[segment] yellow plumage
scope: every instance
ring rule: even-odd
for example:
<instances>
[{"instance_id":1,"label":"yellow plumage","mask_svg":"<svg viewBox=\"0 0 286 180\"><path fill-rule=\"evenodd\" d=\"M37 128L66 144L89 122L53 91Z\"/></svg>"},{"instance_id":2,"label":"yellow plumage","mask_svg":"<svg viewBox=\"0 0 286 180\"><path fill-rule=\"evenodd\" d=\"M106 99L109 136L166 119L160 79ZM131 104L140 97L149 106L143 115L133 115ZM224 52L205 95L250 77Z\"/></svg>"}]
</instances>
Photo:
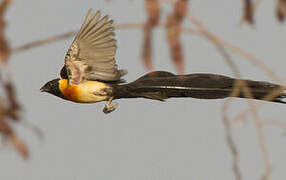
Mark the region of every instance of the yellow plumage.
<instances>
[{"instance_id":1,"label":"yellow plumage","mask_svg":"<svg viewBox=\"0 0 286 180\"><path fill-rule=\"evenodd\" d=\"M81 83L77 85L73 84L69 85L67 79L62 79L60 80L59 81L59 86L60 90L62 93L66 98L67 99L74 102L83 103L93 103L101 101L105 101L109 99L111 97L108 95L99 95L95 93L98 92L104 92L103 90L108 86L104 83L97 81L86 81Z\"/></svg>"}]
</instances>

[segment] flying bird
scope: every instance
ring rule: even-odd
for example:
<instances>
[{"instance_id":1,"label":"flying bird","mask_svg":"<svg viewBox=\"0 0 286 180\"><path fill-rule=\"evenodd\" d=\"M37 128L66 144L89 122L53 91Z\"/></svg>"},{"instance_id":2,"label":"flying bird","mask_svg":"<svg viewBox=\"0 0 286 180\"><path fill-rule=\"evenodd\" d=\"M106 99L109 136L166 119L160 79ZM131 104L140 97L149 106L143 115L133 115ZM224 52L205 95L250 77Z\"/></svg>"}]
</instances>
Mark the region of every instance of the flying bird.
<instances>
[{"instance_id":1,"label":"flying bird","mask_svg":"<svg viewBox=\"0 0 286 180\"><path fill-rule=\"evenodd\" d=\"M161 71L155 71L147 74L130 83L126 83L122 78L127 72L118 68L115 61L116 45L113 20L110 20L108 16L101 17L100 10L95 13L90 9L82 25L68 51L65 57L65 63L60 73L61 78L54 79L46 83L41 89L42 92L47 92L63 99L79 103L94 103L102 101L107 101L102 112L107 113L116 110L117 104L112 102L114 99L129 98L144 98L163 101L168 98L189 97L203 99L222 99L230 96L235 87L235 83L238 79L216 74L202 74L202 73L183 75L176 75L169 72ZM282 103L286 103L286 92L283 86L262 81L242 80L247 84L254 99L263 100L263 98L274 90L280 91L274 98L267 101ZM246 98L241 92L237 97L242 98Z\"/></svg>"}]
</instances>

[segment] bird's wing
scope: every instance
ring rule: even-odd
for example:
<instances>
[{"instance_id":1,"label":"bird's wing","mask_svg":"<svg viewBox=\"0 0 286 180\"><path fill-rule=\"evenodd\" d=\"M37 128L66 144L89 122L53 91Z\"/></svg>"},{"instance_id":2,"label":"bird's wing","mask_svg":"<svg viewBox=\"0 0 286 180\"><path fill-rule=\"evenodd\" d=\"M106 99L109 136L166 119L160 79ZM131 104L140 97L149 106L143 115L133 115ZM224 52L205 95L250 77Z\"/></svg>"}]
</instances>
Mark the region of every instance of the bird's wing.
<instances>
[{"instance_id":1,"label":"bird's wing","mask_svg":"<svg viewBox=\"0 0 286 180\"><path fill-rule=\"evenodd\" d=\"M121 76L125 75L125 71L121 70L118 70L115 60L115 55L117 47L116 45L116 41L114 38L114 29L113 20L109 20L107 15L101 18L101 13L98 11L94 14L92 9L90 9L87 14L86 18L69 49L65 57L65 70L70 84L78 84L83 81L88 80L111 81L119 81Z\"/></svg>"}]
</instances>

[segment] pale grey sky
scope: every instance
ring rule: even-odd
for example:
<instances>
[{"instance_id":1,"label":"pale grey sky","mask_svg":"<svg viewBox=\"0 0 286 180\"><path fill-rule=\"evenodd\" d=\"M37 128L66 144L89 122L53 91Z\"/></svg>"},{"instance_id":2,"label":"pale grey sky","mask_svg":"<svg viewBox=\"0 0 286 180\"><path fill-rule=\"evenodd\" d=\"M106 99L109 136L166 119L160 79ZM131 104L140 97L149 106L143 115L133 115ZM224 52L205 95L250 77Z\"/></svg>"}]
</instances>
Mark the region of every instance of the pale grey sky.
<instances>
[{"instance_id":1,"label":"pale grey sky","mask_svg":"<svg viewBox=\"0 0 286 180\"><path fill-rule=\"evenodd\" d=\"M17 85L19 97L25 108L25 118L43 129L46 139L41 142L28 130L22 127L16 128L26 141L31 151L31 159L25 162L14 152L8 149L0 150L0 179L11 180L27 179L32 180L82 180L87 179L124 180L208 180L233 179L231 155L225 141L225 133L221 118L221 107L224 101L220 100L170 99L166 103L142 99L118 100L119 106L117 110L107 115L101 113L104 103L90 104L79 104L71 103L47 94L40 94L39 89L46 81L58 77L64 56L72 40L68 39L44 46L12 56L9 67L13 73L13 79ZM141 22L145 21L144 1L114 0L107 5L104 1L33 0L29 1L15 1L7 14L8 27L7 32L12 46L18 45L45 37L79 28L89 8L99 9L114 19L116 23L127 22ZM241 13L242 1L228 0L206 1L192 0L189 9L201 19L212 32L258 56L282 78L286 79L285 42L286 44L285 25L277 23L274 14L275 1L263 1L256 14L256 26L252 28L246 25L239 27ZM211 44L203 38L185 33L182 38L186 60L186 73L202 72L232 75L221 56ZM259 179L264 171L253 120L249 118L243 127L233 129L236 143L239 149L243 179ZM116 37L118 41L117 62L120 68L127 69L129 73L125 77L128 82L147 72L143 69L140 58L142 41L142 30L116 30ZM273 179L285 179L286 139L279 127L265 126L265 134L273 168ZM170 59L164 31L157 29L154 33L154 57L156 70L175 71ZM264 74L237 55L232 55L246 79L269 80ZM268 102L260 113L263 118L281 120L285 122L285 106ZM233 114L247 108L245 100L235 100L231 110ZM163 19L170 9L167 5L163 5Z\"/></svg>"}]
</instances>

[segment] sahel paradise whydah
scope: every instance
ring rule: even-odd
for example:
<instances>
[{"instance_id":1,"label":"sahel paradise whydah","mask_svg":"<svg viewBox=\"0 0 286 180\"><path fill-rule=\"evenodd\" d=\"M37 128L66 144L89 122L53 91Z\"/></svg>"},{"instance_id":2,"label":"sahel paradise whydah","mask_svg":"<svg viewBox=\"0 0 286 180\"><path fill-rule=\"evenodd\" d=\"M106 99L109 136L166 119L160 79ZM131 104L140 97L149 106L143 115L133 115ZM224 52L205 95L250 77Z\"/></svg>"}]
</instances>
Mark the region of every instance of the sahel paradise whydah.
<instances>
[{"instance_id":1,"label":"sahel paradise whydah","mask_svg":"<svg viewBox=\"0 0 286 180\"><path fill-rule=\"evenodd\" d=\"M109 20L107 15L101 18L101 13L98 11L94 14L92 9L90 9L81 27L69 49L65 57L65 64L60 73L61 78L55 79L48 82L41 88L41 92L47 92L67 100L79 103L93 103L103 101L107 101L103 110L104 113L109 113L116 109L117 105L111 101L115 99L128 98L145 98L163 101L168 98L189 97L203 99L220 99L233 96L232 93L236 87L234 83L239 80L243 81L248 87L252 95L251 98L262 100L271 92L277 91L276 96L268 101L282 103L286 103L282 98L286 98L285 88L282 86L262 81L256 81L241 79L236 79L221 75L200 73L184 75L176 75L169 72L161 71L155 71L147 74L130 83L126 83L121 77L128 73L124 70L118 69L115 61L116 45L113 20ZM241 98L248 98L241 91L236 97Z\"/></svg>"}]
</instances>

